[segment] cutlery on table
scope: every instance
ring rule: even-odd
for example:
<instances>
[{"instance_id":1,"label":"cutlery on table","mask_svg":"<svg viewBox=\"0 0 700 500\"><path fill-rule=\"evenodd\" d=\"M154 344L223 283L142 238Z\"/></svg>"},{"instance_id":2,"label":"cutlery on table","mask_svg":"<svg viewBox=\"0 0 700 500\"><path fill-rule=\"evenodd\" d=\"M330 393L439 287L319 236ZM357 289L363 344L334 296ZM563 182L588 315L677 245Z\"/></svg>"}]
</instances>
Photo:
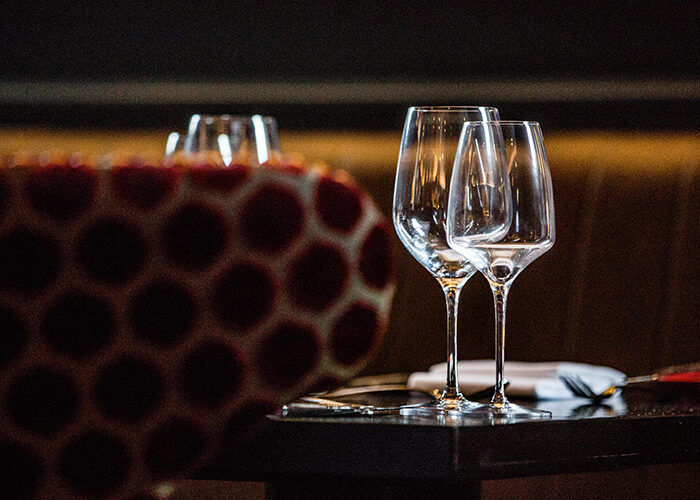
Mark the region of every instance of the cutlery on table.
<instances>
[{"instance_id":1,"label":"cutlery on table","mask_svg":"<svg viewBox=\"0 0 700 500\"><path fill-rule=\"evenodd\" d=\"M361 416L395 414L401 409L421 405L424 403L408 404L397 406L381 406L340 401L333 399L352 395L359 395L386 392L412 392L437 399L439 391L430 392L409 388L404 384L383 384L347 387L323 393L318 393L303 397L282 407L282 416L326 417L331 416ZM493 392L494 387L487 388L465 396L474 399L490 396Z\"/></svg>"},{"instance_id":2,"label":"cutlery on table","mask_svg":"<svg viewBox=\"0 0 700 500\"><path fill-rule=\"evenodd\" d=\"M659 382L689 382L700 383L700 363L691 363L693 364L682 365L663 368L652 374L645 375L627 378L619 383L613 384L602 391L597 392L579 376L575 374L560 374L559 378L562 382L575 396L590 399L597 402L604 400L612 396L620 390L629 385L640 383Z\"/></svg>"}]
</instances>

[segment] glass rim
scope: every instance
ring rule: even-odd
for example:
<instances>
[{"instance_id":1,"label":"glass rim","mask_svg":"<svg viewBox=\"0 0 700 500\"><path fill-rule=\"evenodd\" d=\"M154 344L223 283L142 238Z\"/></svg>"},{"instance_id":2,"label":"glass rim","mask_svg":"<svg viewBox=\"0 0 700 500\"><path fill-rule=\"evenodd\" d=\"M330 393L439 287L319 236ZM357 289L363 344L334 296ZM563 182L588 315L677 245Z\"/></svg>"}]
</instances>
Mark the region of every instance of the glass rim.
<instances>
[{"instance_id":1,"label":"glass rim","mask_svg":"<svg viewBox=\"0 0 700 500\"><path fill-rule=\"evenodd\" d=\"M464 122L465 127L466 126L474 124L505 125L516 125L529 126L540 127L540 123L538 121L526 120L468 120Z\"/></svg>"},{"instance_id":2,"label":"glass rim","mask_svg":"<svg viewBox=\"0 0 700 500\"><path fill-rule=\"evenodd\" d=\"M450 112L456 112L474 110L493 110L498 111L498 108L492 106L470 105L447 105L445 106L411 106L407 109L410 111L427 111Z\"/></svg>"},{"instance_id":3,"label":"glass rim","mask_svg":"<svg viewBox=\"0 0 700 500\"><path fill-rule=\"evenodd\" d=\"M196 115L201 119L207 120L212 119L219 119L225 121L229 120L232 121L250 121L254 117L260 117L264 122L268 123L272 122L276 122L276 118L274 116L257 114L252 114L248 115L244 114L226 114L228 113L220 114L196 113L190 116L191 121Z\"/></svg>"}]
</instances>

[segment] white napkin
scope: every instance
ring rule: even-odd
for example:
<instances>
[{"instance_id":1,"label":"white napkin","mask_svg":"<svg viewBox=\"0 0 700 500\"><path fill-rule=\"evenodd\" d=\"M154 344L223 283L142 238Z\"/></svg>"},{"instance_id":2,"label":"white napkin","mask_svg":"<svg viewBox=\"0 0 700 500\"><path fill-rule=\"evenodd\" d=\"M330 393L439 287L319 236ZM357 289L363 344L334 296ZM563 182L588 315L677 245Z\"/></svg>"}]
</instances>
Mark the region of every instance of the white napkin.
<instances>
[{"instance_id":1,"label":"white napkin","mask_svg":"<svg viewBox=\"0 0 700 500\"><path fill-rule=\"evenodd\" d=\"M575 397L564 385L558 377L563 374L577 375L592 388L594 392L601 392L613 384L623 382L626 377L624 373L609 367L569 362L529 362L505 361L504 376L510 383L506 391L507 395L543 399L570 399ZM491 360L471 360L458 362L459 385L463 393L475 392L494 384L495 378L495 362ZM429 372L419 372L411 374L407 385L412 388L430 391L437 389L441 391L445 384L447 363L441 363L430 367Z\"/></svg>"}]
</instances>

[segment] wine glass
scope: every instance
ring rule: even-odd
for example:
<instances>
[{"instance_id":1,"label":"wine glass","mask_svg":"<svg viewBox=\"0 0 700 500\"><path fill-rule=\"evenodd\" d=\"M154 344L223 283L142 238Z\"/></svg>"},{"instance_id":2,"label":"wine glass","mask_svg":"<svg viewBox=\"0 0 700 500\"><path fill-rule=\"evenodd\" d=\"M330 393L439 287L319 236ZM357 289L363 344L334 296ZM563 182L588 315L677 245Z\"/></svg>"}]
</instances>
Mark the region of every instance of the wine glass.
<instances>
[{"instance_id":1,"label":"wine glass","mask_svg":"<svg viewBox=\"0 0 700 500\"><path fill-rule=\"evenodd\" d=\"M510 403L505 396L503 379L506 308L508 292L516 276L529 264L552 247L555 240L555 223L552 184L541 130L538 122L500 121L482 121L464 124L452 174L447 216L447 237L450 247L469 260L488 280L494 296L496 345L496 383L494 395L489 406L479 409L479 413L508 418L524 418L551 417L550 412L523 407Z\"/></svg>"},{"instance_id":2,"label":"wine glass","mask_svg":"<svg viewBox=\"0 0 700 500\"><path fill-rule=\"evenodd\" d=\"M454 416L466 415L482 405L466 400L459 389L457 367L457 319L459 295L465 283L475 272L474 267L459 253L449 247L446 232L446 220L450 179L461 132L465 122L477 120L497 120L499 116L497 108L474 106L445 106L441 107L412 107L408 109L404 126L398 162L393 203L393 222L399 238L414 258L434 276L442 287L445 296L447 309L447 376L445 388L438 400L418 407L404 408L401 413L405 415Z\"/></svg>"},{"instance_id":3,"label":"wine glass","mask_svg":"<svg viewBox=\"0 0 700 500\"><path fill-rule=\"evenodd\" d=\"M213 115L195 114L190 119L187 135L183 135L173 132L169 135L166 145L166 157L195 156L201 163L213 163L228 166L239 163L265 164L278 161L280 157L277 121L272 117L257 115L250 116L236 115Z\"/></svg>"}]
</instances>

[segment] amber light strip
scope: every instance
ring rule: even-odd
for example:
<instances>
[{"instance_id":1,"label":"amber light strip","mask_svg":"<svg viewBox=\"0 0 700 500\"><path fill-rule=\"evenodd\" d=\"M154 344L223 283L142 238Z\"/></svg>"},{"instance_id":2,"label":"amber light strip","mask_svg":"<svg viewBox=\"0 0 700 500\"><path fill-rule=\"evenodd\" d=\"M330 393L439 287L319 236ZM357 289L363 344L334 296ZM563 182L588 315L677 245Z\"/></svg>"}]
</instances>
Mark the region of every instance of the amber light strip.
<instances>
[{"instance_id":1,"label":"amber light strip","mask_svg":"<svg viewBox=\"0 0 700 500\"><path fill-rule=\"evenodd\" d=\"M646 170L650 173L663 173L664 168L676 168L677 164L695 164L700 144L700 132L676 133L635 133L592 131L570 132L548 132L545 127L545 138L548 156L553 169L565 166L572 169L587 168L603 159L610 168L630 168ZM382 175L395 170L401 131L386 132L298 132L282 131L280 141L285 152L303 152L307 158L326 161L335 167L368 175ZM20 151L41 151L55 149L66 151L79 151L90 154L98 154L116 151L129 151L158 156L164 152L169 130L142 130L124 131L30 128L0 128L0 153L5 154Z\"/></svg>"}]
</instances>

